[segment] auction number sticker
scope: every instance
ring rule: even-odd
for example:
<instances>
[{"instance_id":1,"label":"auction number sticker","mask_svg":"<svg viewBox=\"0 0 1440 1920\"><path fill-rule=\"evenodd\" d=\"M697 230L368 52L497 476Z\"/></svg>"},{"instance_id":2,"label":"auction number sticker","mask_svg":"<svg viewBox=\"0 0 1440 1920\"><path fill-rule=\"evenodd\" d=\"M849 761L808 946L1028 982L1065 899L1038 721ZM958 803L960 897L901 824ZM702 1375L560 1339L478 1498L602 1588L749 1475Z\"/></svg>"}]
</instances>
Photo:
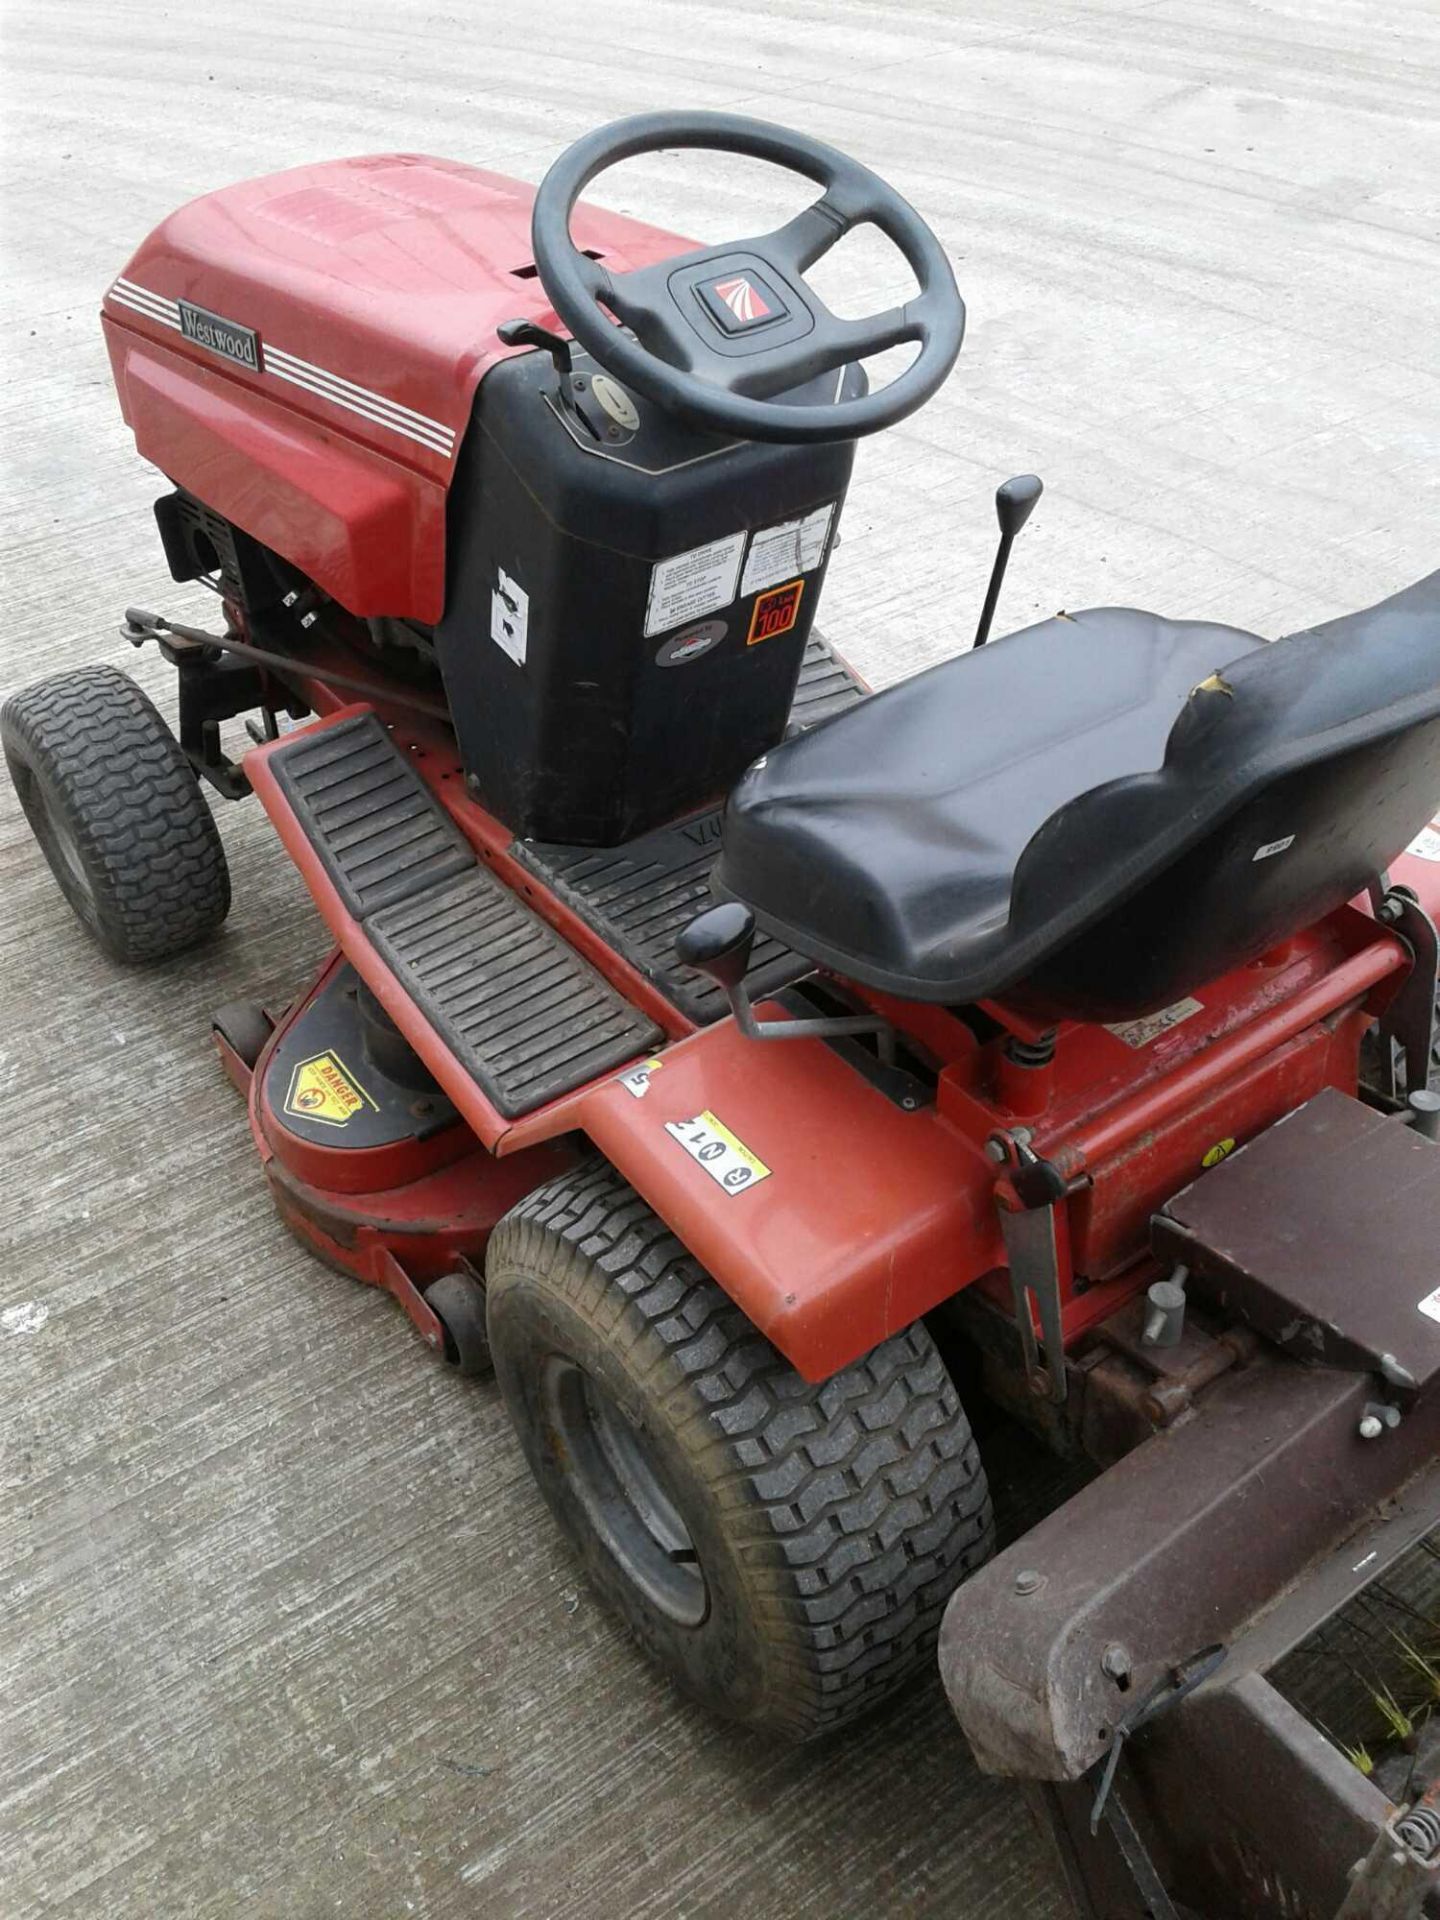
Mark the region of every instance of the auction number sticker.
<instances>
[{"instance_id":1,"label":"auction number sticker","mask_svg":"<svg viewBox=\"0 0 1440 1920\"><path fill-rule=\"evenodd\" d=\"M752 1152L710 1111L706 1110L691 1119L665 1123L665 1130L707 1173L728 1194L738 1194L770 1176L771 1170Z\"/></svg>"},{"instance_id":2,"label":"auction number sticker","mask_svg":"<svg viewBox=\"0 0 1440 1920\"><path fill-rule=\"evenodd\" d=\"M756 599L746 643L748 648L795 627L805 581L797 579L782 587L763 593Z\"/></svg>"}]
</instances>

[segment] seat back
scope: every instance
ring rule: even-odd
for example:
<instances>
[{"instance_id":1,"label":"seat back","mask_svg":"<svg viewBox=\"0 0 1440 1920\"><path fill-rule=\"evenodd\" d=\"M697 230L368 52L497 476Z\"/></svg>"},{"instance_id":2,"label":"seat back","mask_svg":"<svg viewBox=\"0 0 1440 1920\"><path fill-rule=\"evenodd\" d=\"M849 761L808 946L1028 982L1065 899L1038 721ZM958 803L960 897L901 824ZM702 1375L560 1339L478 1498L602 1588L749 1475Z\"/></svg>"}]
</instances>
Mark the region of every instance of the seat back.
<instances>
[{"instance_id":1,"label":"seat back","mask_svg":"<svg viewBox=\"0 0 1440 1920\"><path fill-rule=\"evenodd\" d=\"M1164 1006L1259 954L1364 890L1440 808L1440 572L1370 609L1293 635L1243 656L1195 689L1171 731L1162 768L1091 789L1054 813L1025 847L1015 871L1012 923L1085 917L1084 899L1099 862L1106 868L1114 904L1027 972L1013 995L1058 1018L1121 1019ZM1134 848L1135 880L1116 872L1115 849Z\"/></svg>"}]
</instances>

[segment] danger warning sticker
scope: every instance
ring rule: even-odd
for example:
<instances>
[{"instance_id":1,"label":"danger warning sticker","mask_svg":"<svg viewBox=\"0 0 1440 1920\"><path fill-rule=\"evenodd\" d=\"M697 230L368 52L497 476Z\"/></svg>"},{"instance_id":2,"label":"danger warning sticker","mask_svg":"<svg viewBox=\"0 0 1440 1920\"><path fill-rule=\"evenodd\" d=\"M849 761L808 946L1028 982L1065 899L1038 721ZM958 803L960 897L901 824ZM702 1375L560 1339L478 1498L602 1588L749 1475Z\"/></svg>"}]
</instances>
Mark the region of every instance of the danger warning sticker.
<instances>
[{"instance_id":1,"label":"danger warning sticker","mask_svg":"<svg viewBox=\"0 0 1440 1920\"><path fill-rule=\"evenodd\" d=\"M1428 861L1440 863L1440 822L1436 822L1425 828L1407 848L1409 854Z\"/></svg>"},{"instance_id":2,"label":"danger warning sticker","mask_svg":"<svg viewBox=\"0 0 1440 1920\"><path fill-rule=\"evenodd\" d=\"M378 1112L376 1104L333 1051L327 1050L297 1064L293 1071L283 1107L291 1115L342 1129L364 1107Z\"/></svg>"},{"instance_id":3,"label":"danger warning sticker","mask_svg":"<svg viewBox=\"0 0 1440 1920\"><path fill-rule=\"evenodd\" d=\"M711 1111L707 1110L691 1119L665 1123L665 1129L727 1194L735 1195L771 1176L771 1171Z\"/></svg>"}]
</instances>

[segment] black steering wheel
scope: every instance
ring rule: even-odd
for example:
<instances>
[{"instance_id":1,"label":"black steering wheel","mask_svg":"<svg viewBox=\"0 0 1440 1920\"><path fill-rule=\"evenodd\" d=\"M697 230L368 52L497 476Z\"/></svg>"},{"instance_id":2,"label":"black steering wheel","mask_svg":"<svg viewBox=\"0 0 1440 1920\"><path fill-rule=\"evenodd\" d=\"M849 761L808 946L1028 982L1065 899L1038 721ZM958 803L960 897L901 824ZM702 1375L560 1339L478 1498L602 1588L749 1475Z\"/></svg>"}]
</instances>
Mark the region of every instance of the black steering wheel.
<instances>
[{"instance_id":1,"label":"black steering wheel","mask_svg":"<svg viewBox=\"0 0 1440 1920\"><path fill-rule=\"evenodd\" d=\"M752 440L809 443L852 439L893 425L929 399L947 377L962 344L966 311L944 252L930 228L898 193L871 171L817 139L728 112L648 113L614 122L575 142L548 171L533 202L532 239L539 278L559 317L599 364L667 411L709 431ZM774 162L821 185L823 194L807 209L771 233L726 245L697 249L630 272L612 273L577 248L570 233L570 216L585 187L603 170L627 158L672 147L734 153ZM845 233L868 222L900 249L920 289L905 305L859 320L840 320L807 287L803 276ZM772 398L895 345L916 340L921 350L905 372L878 392L842 401L831 394L787 402Z\"/></svg>"}]
</instances>

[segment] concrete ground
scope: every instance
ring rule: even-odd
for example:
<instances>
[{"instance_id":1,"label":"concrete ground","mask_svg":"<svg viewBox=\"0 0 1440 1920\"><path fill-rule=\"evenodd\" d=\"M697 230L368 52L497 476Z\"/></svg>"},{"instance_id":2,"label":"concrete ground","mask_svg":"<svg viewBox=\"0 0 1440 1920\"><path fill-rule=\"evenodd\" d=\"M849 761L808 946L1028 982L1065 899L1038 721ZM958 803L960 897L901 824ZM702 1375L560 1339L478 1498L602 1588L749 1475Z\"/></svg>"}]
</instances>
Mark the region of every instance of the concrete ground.
<instances>
[{"instance_id":1,"label":"concrete ground","mask_svg":"<svg viewBox=\"0 0 1440 1920\"><path fill-rule=\"evenodd\" d=\"M979 1915L1043 1920L1061 1907L1012 1793L976 1777L932 1680L854 1738L817 1751L781 1752L702 1718L637 1661L579 1580L530 1486L493 1390L462 1385L431 1361L385 1300L319 1270L271 1219L240 1109L207 1054L207 1009L243 994L281 1003L326 947L316 916L255 807L222 812L237 902L223 939L164 973L122 975L84 944L5 790L0 797L0 1068L8 1189L0 1235L0 1911L7 1917L285 1916ZM1001 622L1113 599L1278 631L1372 600L1436 565L1440 507L1440 12L1399 1L1017 0L883 8L853 0L435 6L392 0L254 0L243 8L54 0L5 19L4 684L98 658L122 663L167 702L166 670L115 635L126 602L188 604L166 581L148 509L157 490L119 423L95 316L101 292L146 230L181 199L239 177L335 153L422 148L535 178L572 137L622 111L694 103L776 117L831 139L894 180L940 230L971 306L970 340L947 390L927 411L862 449L823 624L876 681L895 679L965 643L989 563L994 482L1034 467L1049 490L1018 550ZM760 169L689 161L640 164L609 183L615 204L706 239L753 231L778 195ZM878 291L881 269L861 251L855 286Z\"/></svg>"}]
</instances>

